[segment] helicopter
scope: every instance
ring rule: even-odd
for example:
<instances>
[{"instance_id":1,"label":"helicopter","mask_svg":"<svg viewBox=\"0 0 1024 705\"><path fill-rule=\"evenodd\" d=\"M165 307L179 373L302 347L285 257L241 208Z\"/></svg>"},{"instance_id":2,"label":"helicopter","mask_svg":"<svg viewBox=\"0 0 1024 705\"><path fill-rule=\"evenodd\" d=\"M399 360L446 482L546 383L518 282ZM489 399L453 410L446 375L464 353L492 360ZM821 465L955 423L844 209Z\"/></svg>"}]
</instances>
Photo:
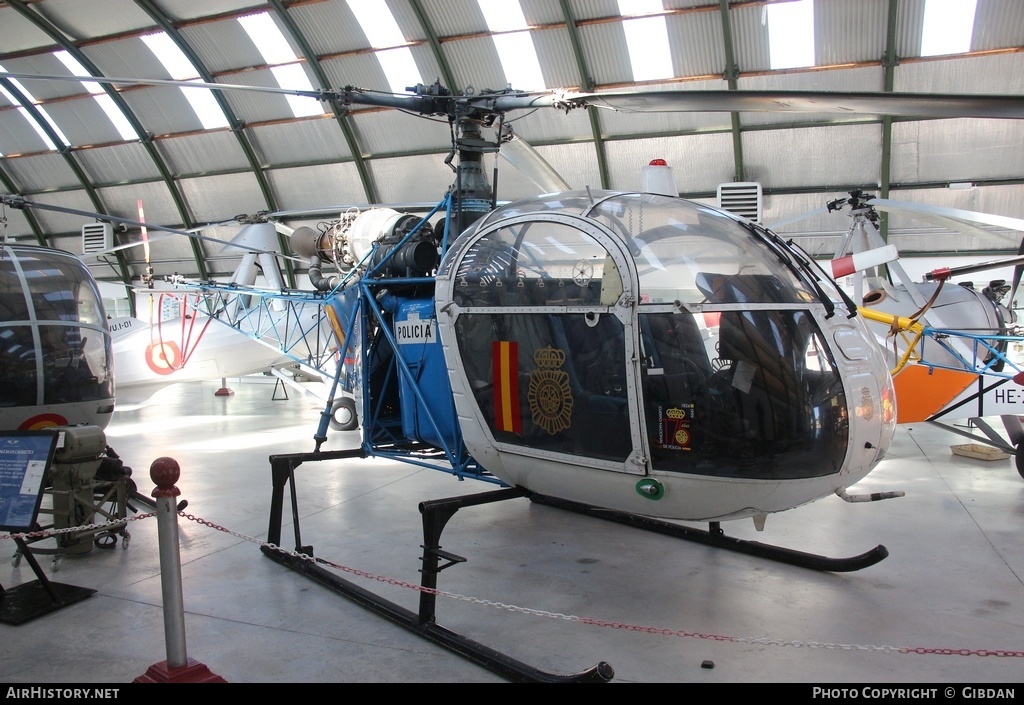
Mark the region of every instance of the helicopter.
<instances>
[{"instance_id":1,"label":"helicopter","mask_svg":"<svg viewBox=\"0 0 1024 705\"><path fill-rule=\"evenodd\" d=\"M661 518L700 521L752 518L760 528L767 515L839 493L861 480L883 457L895 426L895 404L887 369L855 307L813 261L767 230L722 210L657 194L586 190L547 194L499 207L481 160L512 141L505 114L548 108L560 110L872 112L897 115L1019 117L1020 100L1007 96L940 96L803 92L681 91L525 92L508 89L456 95L438 82L400 95L347 87L339 91L308 91L190 82L219 91L252 90L317 98L341 105L389 108L450 121L455 181L445 198L424 218L378 207L345 215L331 232L300 228L291 235L292 250L310 259L310 280L350 363L339 367L335 385L354 395L363 427L365 452L441 467L460 478L472 477L583 503ZM86 81L136 85L179 85L173 80L90 77ZM62 80L69 77L4 73L6 77ZM339 275L322 275L325 262L338 268ZM327 434L322 427L315 436L318 451ZM218 291L218 284L203 283L203 292Z\"/></svg>"},{"instance_id":2,"label":"helicopter","mask_svg":"<svg viewBox=\"0 0 1024 705\"><path fill-rule=\"evenodd\" d=\"M860 304L860 311L888 356L898 400L897 423L929 422L1014 455L1018 472L1024 476L1024 454L1018 452L1024 433L1019 416L1024 410L1022 361L1011 356L1011 347L1018 347L1024 340L1012 306L1021 273L1021 255L926 271L919 281L913 280L900 262L894 245L885 245L878 228L879 212L902 214L988 239L1002 238L986 226L1024 233L1024 221L1015 218L941 206L883 199L858 190L826 204L824 212L847 212L852 222L836 248L833 262L889 248L888 257L869 266L851 268L853 296ZM1012 268L1012 280L988 278L986 286L977 287L973 281L952 282L952 278ZM1009 441L1003 438L983 417L999 416ZM966 419L982 436L948 422ZM777 230L807 215L771 226ZM887 277L874 267L885 264Z\"/></svg>"},{"instance_id":3,"label":"helicopter","mask_svg":"<svg viewBox=\"0 0 1024 705\"><path fill-rule=\"evenodd\" d=\"M66 252L35 246L4 242L0 251L0 308L3 323L0 338L0 429L32 430L72 424L86 424L106 428L114 409L113 346L98 286L90 271L78 257Z\"/></svg>"},{"instance_id":4,"label":"helicopter","mask_svg":"<svg viewBox=\"0 0 1024 705\"><path fill-rule=\"evenodd\" d=\"M885 95L649 91L598 93L493 91L457 95L437 83L398 96L348 88L335 92L286 91L347 105L367 105L450 121L454 184L423 218L386 207L347 211L327 228L298 227L289 238L293 252L308 258L312 292L244 290L243 294L268 298L303 295L323 306L343 355L310 453L271 457L274 483L268 541L279 545L285 489L295 487L294 470L300 463L372 456L394 459L498 486L496 491L421 504L424 521L423 587L434 588L439 571L465 560L440 548L442 527L456 509L519 497L694 539L677 521L710 522L698 540L822 570L857 570L887 557L884 546L849 559L832 559L724 537L719 522L749 518L760 531L767 516L834 495L853 502L887 499L900 493L861 496L847 492L883 460L896 428L896 399L887 361L854 303L809 255L752 221L715 207L659 193L586 189L549 192L501 205L484 169L483 155L500 153L509 136L505 114L542 108L640 110L866 110L880 113L1022 115L1020 101L1003 97L940 97ZM458 651L495 655L435 625L432 594L422 595L419 614L409 614L324 571L314 562L265 550L265 554ZM361 425L361 445L354 451L323 450L337 392L352 394ZM236 286L178 279L176 283L211 296L242 291ZM299 544L296 551L311 558L313 548ZM193 84L231 91L227 84Z\"/></svg>"}]
</instances>

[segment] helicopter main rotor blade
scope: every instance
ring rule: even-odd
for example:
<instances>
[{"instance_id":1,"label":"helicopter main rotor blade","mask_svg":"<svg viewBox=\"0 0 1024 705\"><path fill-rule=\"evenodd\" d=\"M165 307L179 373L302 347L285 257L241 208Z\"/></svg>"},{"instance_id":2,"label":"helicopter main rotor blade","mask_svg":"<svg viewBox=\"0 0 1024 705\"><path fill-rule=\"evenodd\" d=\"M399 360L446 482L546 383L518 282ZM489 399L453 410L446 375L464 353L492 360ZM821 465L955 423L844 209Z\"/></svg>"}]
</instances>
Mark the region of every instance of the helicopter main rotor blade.
<instances>
[{"instance_id":1,"label":"helicopter main rotor blade","mask_svg":"<svg viewBox=\"0 0 1024 705\"><path fill-rule=\"evenodd\" d=\"M81 259L97 258L120 251L143 246L148 243L141 240L127 243L106 249L80 254ZM149 244L173 237L173 235L169 233L161 236L151 237L147 239Z\"/></svg>"},{"instance_id":2,"label":"helicopter main rotor blade","mask_svg":"<svg viewBox=\"0 0 1024 705\"><path fill-rule=\"evenodd\" d=\"M112 215L86 211L48 204L40 204L18 196L12 196L0 194L0 202L16 209L33 208L80 216L95 220L107 221L131 226L148 228L199 240L225 247L230 247L260 254L271 254L305 264L305 260L276 252L254 248L200 235L193 232L147 223ZM142 245L142 241L136 243L131 243L121 248L114 248L106 252ZM157 238L150 238L148 242L153 243Z\"/></svg>"},{"instance_id":3,"label":"helicopter main rotor blade","mask_svg":"<svg viewBox=\"0 0 1024 705\"><path fill-rule=\"evenodd\" d=\"M897 93L786 91L763 91L679 90L651 91L647 90L592 93L557 92L551 94L527 96L500 96L494 99L494 107L499 110L553 107L567 110L576 107L593 107L625 112L777 112L832 113L851 115L873 114L906 117L959 118L1024 118L1024 96Z\"/></svg>"},{"instance_id":4,"label":"helicopter main rotor blade","mask_svg":"<svg viewBox=\"0 0 1024 705\"><path fill-rule=\"evenodd\" d=\"M928 204L871 198L867 201L868 205L878 210L893 213L904 213L923 220L967 234L974 235L1005 244L1005 240L996 233L977 226L977 224L988 225L1020 232L1024 232L1024 219L1009 217Z\"/></svg>"},{"instance_id":5,"label":"helicopter main rotor blade","mask_svg":"<svg viewBox=\"0 0 1024 705\"><path fill-rule=\"evenodd\" d=\"M136 86L166 86L182 88L192 87L219 90L248 91L266 93L276 93L293 96L321 98L321 91L311 90L304 90L236 84L209 83L201 81L166 79L122 78L114 77L92 76L32 74L15 72L0 72L0 78L12 78L24 80L49 80Z\"/></svg>"},{"instance_id":6,"label":"helicopter main rotor blade","mask_svg":"<svg viewBox=\"0 0 1024 705\"><path fill-rule=\"evenodd\" d=\"M799 214L789 218L764 226L768 229L774 232L778 232L782 228L788 225L822 214L829 212L828 206L823 207Z\"/></svg>"},{"instance_id":7,"label":"helicopter main rotor blade","mask_svg":"<svg viewBox=\"0 0 1024 705\"><path fill-rule=\"evenodd\" d=\"M141 85L207 88L213 90L248 91L307 97L344 104L394 108L424 114L455 114L453 103L471 106L477 111L496 113L551 107L562 110L590 107L626 112L777 112L822 113L930 118L1024 118L1024 96L996 95L795 91L671 90L657 91L647 90L596 92L585 93L561 90L529 93L510 91L461 96L427 92L396 94L366 90L350 86L337 90L306 90L195 81L39 74L0 72L0 78L77 81L124 85Z\"/></svg>"}]
</instances>

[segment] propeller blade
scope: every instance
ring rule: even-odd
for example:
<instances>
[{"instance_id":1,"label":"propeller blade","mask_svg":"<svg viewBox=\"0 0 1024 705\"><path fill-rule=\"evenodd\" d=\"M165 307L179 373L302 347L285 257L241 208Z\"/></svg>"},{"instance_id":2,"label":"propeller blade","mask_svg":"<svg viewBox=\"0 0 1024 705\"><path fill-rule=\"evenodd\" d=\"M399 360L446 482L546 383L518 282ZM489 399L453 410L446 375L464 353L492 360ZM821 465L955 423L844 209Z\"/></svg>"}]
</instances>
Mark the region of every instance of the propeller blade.
<instances>
[{"instance_id":1,"label":"propeller blade","mask_svg":"<svg viewBox=\"0 0 1024 705\"><path fill-rule=\"evenodd\" d=\"M447 115L454 101L492 112L504 112L549 107L563 110L590 107L626 112L787 112L877 115L930 118L1024 118L1024 96L998 95L797 91L647 90L586 93L567 91L484 93L474 96L453 96L427 90L416 94L395 94L365 90L349 86L338 90L305 90L195 81L39 74L0 72L0 78L77 81L121 85L140 85L208 88L212 90L249 91L307 97L344 104L395 108L423 114Z\"/></svg>"},{"instance_id":2,"label":"propeller blade","mask_svg":"<svg viewBox=\"0 0 1024 705\"><path fill-rule=\"evenodd\" d=\"M137 203L139 221L142 225L140 230L144 251L144 256L146 264L148 265L150 261L150 249L147 230L145 224L145 220L142 200L138 198Z\"/></svg>"},{"instance_id":3,"label":"propeller blade","mask_svg":"<svg viewBox=\"0 0 1024 705\"><path fill-rule=\"evenodd\" d=\"M1022 262L1024 264L1024 254L1018 256L969 265L941 268L925 273L924 278L928 281L942 281L954 276L979 272L1011 265L1017 265L1018 270Z\"/></svg>"},{"instance_id":4,"label":"propeller blade","mask_svg":"<svg viewBox=\"0 0 1024 705\"><path fill-rule=\"evenodd\" d=\"M186 231L159 225L147 224L138 221L107 214L85 211L48 204L37 203L19 196L0 194L0 202L16 209L31 208L46 210L85 217L94 220L100 220L123 224L135 227L145 227L176 235L184 236L224 247L233 247L260 254L272 254L303 263L302 259L264 250L256 250L250 247L240 246L233 243L200 235L194 232ZM89 254L93 256L108 253L145 244L141 241L137 243L131 243L100 252ZM147 242L151 243L164 238L148 238Z\"/></svg>"},{"instance_id":5,"label":"propeller blade","mask_svg":"<svg viewBox=\"0 0 1024 705\"><path fill-rule=\"evenodd\" d=\"M831 269L834 278L838 278L873 267L892 262L898 259L899 255L895 245L887 245L882 247L867 250L831 260Z\"/></svg>"},{"instance_id":6,"label":"propeller blade","mask_svg":"<svg viewBox=\"0 0 1024 705\"><path fill-rule=\"evenodd\" d=\"M311 208L277 211L267 214L273 218L318 217L320 216L343 214L351 209L362 211L380 208L412 213L421 212L429 212L437 206L437 202L407 202L387 204L381 203L373 204L367 203L326 206Z\"/></svg>"},{"instance_id":7,"label":"propeller blade","mask_svg":"<svg viewBox=\"0 0 1024 705\"><path fill-rule=\"evenodd\" d=\"M774 232L778 232L778 230L788 225L822 214L827 213L830 209L826 206L799 214L790 218L765 226L770 230Z\"/></svg>"},{"instance_id":8,"label":"propeller blade","mask_svg":"<svg viewBox=\"0 0 1024 705\"><path fill-rule=\"evenodd\" d=\"M322 91L287 89L283 88L234 84L208 83L196 80L125 78L97 76L59 75L35 74L11 72L0 72L0 78L30 79L68 81L135 86L158 86L207 88L217 90L247 91L265 93L272 93L321 99L323 95Z\"/></svg>"},{"instance_id":9,"label":"propeller blade","mask_svg":"<svg viewBox=\"0 0 1024 705\"><path fill-rule=\"evenodd\" d=\"M649 91L617 91L598 93L559 92L536 95L510 95L494 98L494 107L499 110L553 107L567 110L576 107L593 107L625 112L792 112L947 118L1024 118L1024 96L903 93L853 93L798 91L727 91L677 90Z\"/></svg>"},{"instance_id":10,"label":"propeller blade","mask_svg":"<svg viewBox=\"0 0 1024 705\"><path fill-rule=\"evenodd\" d=\"M867 205L884 212L912 214L916 218L968 234L974 235L1005 244L1005 240L989 230L975 226L981 224L1024 232L1024 219L1009 217L928 204L871 198L867 201Z\"/></svg>"},{"instance_id":11,"label":"propeller blade","mask_svg":"<svg viewBox=\"0 0 1024 705\"><path fill-rule=\"evenodd\" d=\"M99 257L125 250L146 245L173 237L172 233L148 238L146 242L140 241L128 243L102 250L85 253L79 255L80 259L86 259Z\"/></svg>"}]
</instances>

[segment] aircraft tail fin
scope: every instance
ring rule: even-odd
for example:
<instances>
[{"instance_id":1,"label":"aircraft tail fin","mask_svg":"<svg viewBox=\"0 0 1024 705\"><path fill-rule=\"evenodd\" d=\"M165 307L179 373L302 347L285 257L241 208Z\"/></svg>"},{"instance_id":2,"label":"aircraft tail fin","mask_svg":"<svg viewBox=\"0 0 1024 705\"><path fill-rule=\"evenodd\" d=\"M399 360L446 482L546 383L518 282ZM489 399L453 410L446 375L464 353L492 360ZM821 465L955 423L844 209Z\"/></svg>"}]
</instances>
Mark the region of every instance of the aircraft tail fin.
<instances>
[{"instance_id":1,"label":"aircraft tail fin","mask_svg":"<svg viewBox=\"0 0 1024 705\"><path fill-rule=\"evenodd\" d=\"M107 322L113 340L117 340L136 330L148 325L140 319L132 317L109 318Z\"/></svg>"}]
</instances>

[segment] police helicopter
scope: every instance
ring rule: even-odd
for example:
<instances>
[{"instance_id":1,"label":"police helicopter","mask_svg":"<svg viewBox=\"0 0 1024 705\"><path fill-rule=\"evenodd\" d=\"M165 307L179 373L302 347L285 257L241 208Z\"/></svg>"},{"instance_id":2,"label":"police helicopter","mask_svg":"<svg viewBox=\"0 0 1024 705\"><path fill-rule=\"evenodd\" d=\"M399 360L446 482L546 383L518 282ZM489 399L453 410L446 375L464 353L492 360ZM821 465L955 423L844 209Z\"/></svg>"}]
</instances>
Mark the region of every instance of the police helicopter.
<instances>
[{"instance_id":1,"label":"police helicopter","mask_svg":"<svg viewBox=\"0 0 1024 705\"><path fill-rule=\"evenodd\" d=\"M457 96L438 82L399 96L349 87L335 92L192 83L216 90L254 90L312 97L346 106L370 106L447 119L452 127L453 187L426 218L378 208L346 213L330 232L301 228L292 235L293 250L310 259L310 276L350 360L337 382L357 396L366 452L443 465L458 477L477 477L555 497L661 518L706 521L754 517L759 525L767 515L847 490L878 464L892 436L895 412L888 373L853 305L811 259L761 227L721 210L663 195L589 190L547 194L499 207L481 161L511 139L504 116L524 110L723 111L867 112L896 115L1020 117L1021 100L1008 96L948 96L853 93L706 91L521 92L509 89ZM115 84L180 85L177 81L94 77L83 80ZM65 80L71 77L3 73L6 77ZM42 207L10 198L14 207ZM337 275L323 275L327 263L339 269Z\"/></svg>"},{"instance_id":2,"label":"police helicopter","mask_svg":"<svg viewBox=\"0 0 1024 705\"><path fill-rule=\"evenodd\" d=\"M274 484L268 541L280 545L284 491L295 489L295 468L304 462L371 456L391 458L498 485L498 490L420 504L424 517L423 592L418 614L409 613L303 559L266 549L272 557L443 645L506 672L522 673L522 665L441 628L433 620L437 573L465 559L440 549L442 527L459 508L519 497L824 570L856 570L886 558L884 546L849 559L835 559L724 537L719 521L750 518L760 530L766 517L834 494L853 502L884 498L847 493L884 458L896 426L895 397L886 359L852 302L810 255L749 220L715 207L655 193L586 189L550 192L500 206L484 167L484 155L499 154L509 137L505 115L539 109L864 111L883 114L1021 117L1024 101L1001 96L912 96L863 94L630 91L599 93L494 91L457 95L437 83L397 95L359 90L282 92L445 119L451 124L454 184L423 218L395 209L348 210L328 228L299 228L290 236L293 251L309 258L310 296L325 310L344 353L310 453L271 457ZM338 391L353 393L363 439L358 450L323 450ZM692 532L671 520L711 522L709 532ZM225 285L178 280L211 295ZM110 83L172 84L176 82L101 78ZM296 551L311 559L313 548L301 545L295 517ZM582 677L606 679L604 663ZM247 291L251 295L284 296L298 293ZM195 83L218 90L255 88Z\"/></svg>"}]
</instances>

